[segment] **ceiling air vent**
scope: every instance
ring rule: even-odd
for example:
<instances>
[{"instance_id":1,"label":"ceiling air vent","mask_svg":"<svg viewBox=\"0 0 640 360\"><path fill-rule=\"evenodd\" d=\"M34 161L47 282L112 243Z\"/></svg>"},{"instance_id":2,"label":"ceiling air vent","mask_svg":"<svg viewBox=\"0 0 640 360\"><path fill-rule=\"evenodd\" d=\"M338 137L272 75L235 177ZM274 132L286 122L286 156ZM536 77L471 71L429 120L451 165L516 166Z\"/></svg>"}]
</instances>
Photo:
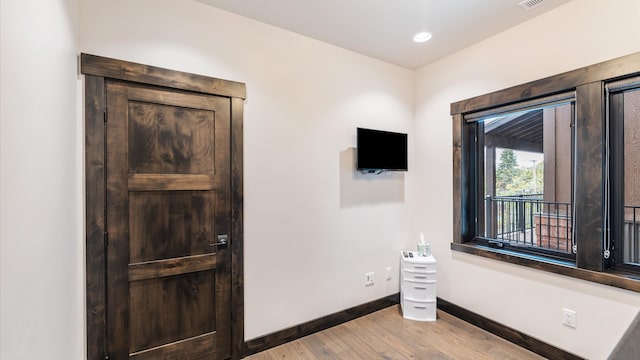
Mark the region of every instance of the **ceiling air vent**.
<instances>
[{"instance_id":1,"label":"ceiling air vent","mask_svg":"<svg viewBox=\"0 0 640 360\"><path fill-rule=\"evenodd\" d=\"M523 9L528 11L529 10L533 9L547 2L549 0L526 0L519 3L519 4Z\"/></svg>"}]
</instances>

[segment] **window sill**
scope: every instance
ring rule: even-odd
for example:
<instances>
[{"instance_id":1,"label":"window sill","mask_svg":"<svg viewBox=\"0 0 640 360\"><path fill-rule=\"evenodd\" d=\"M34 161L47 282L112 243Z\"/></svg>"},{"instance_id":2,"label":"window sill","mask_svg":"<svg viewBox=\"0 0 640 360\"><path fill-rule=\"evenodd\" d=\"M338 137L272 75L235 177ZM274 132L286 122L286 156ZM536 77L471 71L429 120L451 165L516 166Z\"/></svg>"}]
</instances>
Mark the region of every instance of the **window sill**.
<instances>
[{"instance_id":1,"label":"window sill","mask_svg":"<svg viewBox=\"0 0 640 360\"><path fill-rule=\"evenodd\" d=\"M519 265L540 270L588 281L636 292L640 292L640 276L631 274L613 271L600 272L577 268L572 262L566 261L549 259L533 255L520 253L508 250L491 248L483 245L469 243L465 244L451 243L451 249L465 253L481 256L487 258Z\"/></svg>"}]
</instances>

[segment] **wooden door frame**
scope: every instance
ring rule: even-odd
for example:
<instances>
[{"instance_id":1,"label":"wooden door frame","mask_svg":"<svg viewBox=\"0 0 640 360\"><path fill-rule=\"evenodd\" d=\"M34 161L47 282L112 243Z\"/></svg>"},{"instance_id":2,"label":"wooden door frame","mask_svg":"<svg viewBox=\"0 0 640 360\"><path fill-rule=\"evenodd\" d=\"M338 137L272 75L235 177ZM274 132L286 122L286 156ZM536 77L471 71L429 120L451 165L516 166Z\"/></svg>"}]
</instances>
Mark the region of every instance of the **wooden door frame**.
<instances>
[{"instance_id":1,"label":"wooden door frame","mask_svg":"<svg viewBox=\"0 0 640 360\"><path fill-rule=\"evenodd\" d=\"M246 85L242 83L102 57L83 53L80 57L81 63L81 73L85 75L85 95L84 104L85 130L86 252L86 303L87 359L105 359L107 355L106 286L106 247L108 240L106 232L106 179L105 146L106 96L105 81L111 79L226 97L231 98L231 240L231 347L233 360L243 357L244 341L244 295L243 254L243 106L246 95Z\"/></svg>"}]
</instances>

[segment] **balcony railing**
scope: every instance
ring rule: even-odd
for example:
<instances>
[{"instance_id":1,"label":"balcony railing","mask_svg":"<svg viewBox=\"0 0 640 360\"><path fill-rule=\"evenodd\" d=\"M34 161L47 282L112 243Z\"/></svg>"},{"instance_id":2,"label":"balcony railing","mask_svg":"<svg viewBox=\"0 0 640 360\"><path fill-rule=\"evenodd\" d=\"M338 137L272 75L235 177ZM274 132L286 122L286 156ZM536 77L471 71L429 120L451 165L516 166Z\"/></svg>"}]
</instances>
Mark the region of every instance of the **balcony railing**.
<instances>
[{"instance_id":1,"label":"balcony railing","mask_svg":"<svg viewBox=\"0 0 640 360\"><path fill-rule=\"evenodd\" d=\"M485 225L486 237L494 239L517 246L526 246L570 254L572 250L572 212L570 203L544 201L541 194L506 196L493 197L489 196L485 197ZM640 206L625 206L624 219L623 257L625 263L640 264Z\"/></svg>"},{"instance_id":2,"label":"balcony railing","mask_svg":"<svg viewBox=\"0 0 640 360\"><path fill-rule=\"evenodd\" d=\"M638 264L640 264L640 206L624 206L624 229L623 252L624 262Z\"/></svg>"},{"instance_id":3,"label":"balcony railing","mask_svg":"<svg viewBox=\"0 0 640 360\"><path fill-rule=\"evenodd\" d=\"M571 203L543 201L542 194L527 195L493 197L487 196L485 200L485 211L486 219L485 228L487 237L499 240L517 246L527 246L570 254L572 250L572 238Z\"/></svg>"}]
</instances>

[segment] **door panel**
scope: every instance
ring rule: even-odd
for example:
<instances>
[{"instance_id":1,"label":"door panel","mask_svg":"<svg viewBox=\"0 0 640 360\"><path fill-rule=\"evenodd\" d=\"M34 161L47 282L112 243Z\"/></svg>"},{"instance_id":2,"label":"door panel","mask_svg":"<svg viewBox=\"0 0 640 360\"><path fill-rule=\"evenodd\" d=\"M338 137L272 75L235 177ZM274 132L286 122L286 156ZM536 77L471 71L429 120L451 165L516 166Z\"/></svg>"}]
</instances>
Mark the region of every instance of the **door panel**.
<instances>
[{"instance_id":1,"label":"door panel","mask_svg":"<svg viewBox=\"0 0 640 360\"><path fill-rule=\"evenodd\" d=\"M131 263L209 253L213 249L208 245L216 242L216 236L213 229L214 219L213 208L208 205L214 203L215 197L212 191L151 191L147 192L131 192L129 200L130 246Z\"/></svg>"},{"instance_id":2,"label":"door panel","mask_svg":"<svg viewBox=\"0 0 640 360\"><path fill-rule=\"evenodd\" d=\"M129 103L129 147L131 154L129 165L131 173L198 174L208 174L213 172L214 163L213 159L214 151L211 140L214 136L214 112L209 110L199 110L180 107L152 104L133 101Z\"/></svg>"},{"instance_id":3,"label":"door panel","mask_svg":"<svg viewBox=\"0 0 640 360\"><path fill-rule=\"evenodd\" d=\"M182 341L179 341L168 345L154 348L136 353L131 354L130 359L135 360L150 360L173 359L196 360L215 359L212 355L212 348L216 348L216 338L215 334L210 333Z\"/></svg>"},{"instance_id":4,"label":"door panel","mask_svg":"<svg viewBox=\"0 0 640 360\"><path fill-rule=\"evenodd\" d=\"M116 82L107 82L107 230L109 234L107 253L107 312L109 353L112 359L224 359L230 357L230 251L224 246L216 246L217 236L230 232L230 99Z\"/></svg>"},{"instance_id":5,"label":"door panel","mask_svg":"<svg viewBox=\"0 0 640 360\"><path fill-rule=\"evenodd\" d=\"M130 307L139 311L131 312L131 331L130 352L132 353L196 336L215 332L215 274L213 270L209 270L172 276L133 281L130 287ZM169 308L176 311L167 311Z\"/></svg>"}]
</instances>

